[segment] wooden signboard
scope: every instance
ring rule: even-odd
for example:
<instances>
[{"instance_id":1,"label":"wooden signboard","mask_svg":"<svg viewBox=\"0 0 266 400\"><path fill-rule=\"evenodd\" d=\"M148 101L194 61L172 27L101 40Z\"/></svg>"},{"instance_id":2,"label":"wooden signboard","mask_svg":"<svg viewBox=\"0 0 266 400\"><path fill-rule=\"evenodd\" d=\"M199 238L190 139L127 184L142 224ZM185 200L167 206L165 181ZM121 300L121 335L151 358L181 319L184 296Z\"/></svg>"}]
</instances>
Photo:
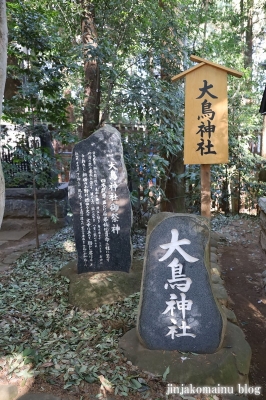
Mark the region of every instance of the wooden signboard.
<instances>
[{"instance_id":1,"label":"wooden signboard","mask_svg":"<svg viewBox=\"0 0 266 400\"><path fill-rule=\"evenodd\" d=\"M228 162L228 121L227 88L227 73L240 77L243 75L236 71L200 58L192 55L190 59L199 63L198 65L172 78L173 82L186 75L185 96L185 122L184 145L184 164L219 164Z\"/></svg>"},{"instance_id":2,"label":"wooden signboard","mask_svg":"<svg viewBox=\"0 0 266 400\"><path fill-rule=\"evenodd\" d=\"M201 214L210 218L210 164L228 163L228 115L227 92L227 73L240 78L243 74L234 70L211 62L196 56L190 56L191 60L200 63L195 66L172 78L173 83L186 75L185 98L185 121L184 144L184 164L201 164Z\"/></svg>"},{"instance_id":3,"label":"wooden signboard","mask_svg":"<svg viewBox=\"0 0 266 400\"><path fill-rule=\"evenodd\" d=\"M227 73L217 69L209 65L204 65L192 74L188 74L186 78L185 95L185 130L184 153L184 164L215 164L228 162L228 126L227 83Z\"/></svg>"}]
</instances>

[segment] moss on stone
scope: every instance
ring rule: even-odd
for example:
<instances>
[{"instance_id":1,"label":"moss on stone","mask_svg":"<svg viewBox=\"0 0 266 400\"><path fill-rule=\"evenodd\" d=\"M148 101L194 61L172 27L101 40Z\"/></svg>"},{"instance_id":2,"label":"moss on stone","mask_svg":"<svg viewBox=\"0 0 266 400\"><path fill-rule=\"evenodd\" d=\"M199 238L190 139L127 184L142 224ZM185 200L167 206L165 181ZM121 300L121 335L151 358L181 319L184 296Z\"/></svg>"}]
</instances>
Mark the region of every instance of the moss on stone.
<instances>
[{"instance_id":1,"label":"moss on stone","mask_svg":"<svg viewBox=\"0 0 266 400\"><path fill-rule=\"evenodd\" d=\"M74 305L82 309L87 310L93 309L104 304L110 304L119 301L140 290L142 271L142 261L136 260L133 263L130 273L115 271L90 272L81 274L77 274L77 263L73 261L67 264L61 269L60 274L61 276L65 276L70 280L69 293L69 302Z\"/></svg>"},{"instance_id":2,"label":"moss on stone","mask_svg":"<svg viewBox=\"0 0 266 400\"><path fill-rule=\"evenodd\" d=\"M212 354L200 354L196 355L191 353L183 354L176 351L149 350L142 346L139 341L137 336L136 329L131 330L124 335L119 342L119 346L122 350L125 356L135 365L141 369L157 375L162 375L169 366L169 373L166 378L167 382L182 384L217 386L219 384L225 386L233 386L236 388L238 384L248 383L248 375L251 357L251 350L249 345L246 341L242 330L234 324L228 323L226 332L222 347L220 350Z\"/></svg>"}]
</instances>

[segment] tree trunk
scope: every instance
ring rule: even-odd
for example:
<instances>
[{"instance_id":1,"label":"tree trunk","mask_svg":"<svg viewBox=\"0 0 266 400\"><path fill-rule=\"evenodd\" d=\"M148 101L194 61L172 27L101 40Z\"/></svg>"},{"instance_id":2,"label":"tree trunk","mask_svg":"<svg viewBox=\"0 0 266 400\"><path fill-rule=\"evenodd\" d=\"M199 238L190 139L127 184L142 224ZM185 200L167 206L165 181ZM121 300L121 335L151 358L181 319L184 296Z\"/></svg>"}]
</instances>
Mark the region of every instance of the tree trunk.
<instances>
[{"instance_id":1,"label":"tree trunk","mask_svg":"<svg viewBox=\"0 0 266 400\"><path fill-rule=\"evenodd\" d=\"M185 212L185 183L184 179L179 180L174 176L172 174L176 175L183 174L185 168L183 160L183 152L181 151L176 154L169 154L168 158L166 155L164 157L169 163L168 171L166 180L162 184L162 188L164 191L167 200L163 200L161 203L160 208L161 211L167 211L176 213L179 212ZM171 77L169 74L167 65L168 61L162 54L161 63L161 79L171 82ZM163 9L165 9L165 5L163 1L159 0L159 6ZM169 35L172 35L171 30L169 30Z\"/></svg>"},{"instance_id":2,"label":"tree trunk","mask_svg":"<svg viewBox=\"0 0 266 400\"><path fill-rule=\"evenodd\" d=\"M247 16L246 14L247 21L245 37L245 42L246 48L245 46L244 63L244 67L246 68L250 68L252 67L252 63L253 43L253 0L248 0L247 3Z\"/></svg>"},{"instance_id":3,"label":"tree trunk","mask_svg":"<svg viewBox=\"0 0 266 400\"><path fill-rule=\"evenodd\" d=\"M97 47L97 33L95 25L95 18L93 6L85 1L82 1L83 13L82 23L81 23L83 43L84 71L85 76L84 89L84 99L83 122L83 128L82 137L84 138L88 137L98 128L99 124L100 94L100 76L98 63L96 59L93 60L88 57L89 50L89 46Z\"/></svg>"},{"instance_id":4,"label":"tree trunk","mask_svg":"<svg viewBox=\"0 0 266 400\"><path fill-rule=\"evenodd\" d=\"M171 176L171 171L178 175L179 174L183 174L184 172L183 152L179 152L179 155L170 155L168 160L170 164L169 165L169 175L167 180L165 183L165 187L164 189L167 200L163 200L161 204L161 211L165 211L179 213L185 212L185 189L184 178L181 182L175 177Z\"/></svg>"},{"instance_id":5,"label":"tree trunk","mask_svg":"<svg viewBox=\"0 0 266 400\"><path fill-rule=\"evenodd\" d=\"M6 78L7 52L8 34L7 28L6 11L6 4L5 0L0 0L0 119L1 121L2 109L2 101L4 93L5 84ZM5 184L2 167L0 160L0 228L2 223L4 211L5 201Z\"/></svg>"},{"instance_id":6,"label":"tree trunk","mask_svg":"<svg viewBox=\"0 0 266 400\"><path fill-rule=\"evenodd\" d=\"M7 77L6 80L4 94L4 98L5 100L9 100L13 98L12 97L18 94L18 90L21 85L21 81L17 79L15 79L11 77ZM10 66L18 66L18 60L13 56L8 56L7 61L7 65Z\"/></svg>"},{"instance_id":7,"label":"tree trunk","mask_svg":"<svg viewBox=\"0 0 266 400\"><path fill-rule=\"evenodd\" d=\"M38 221L38 202L37 193L35 172L35 168L33 168L33 188L34 206L34 224L35 232L36 248L38 249L40 246L39 238Z\"/></svg>"},{"instance_id":8,"label":"tree trunk","mask_svg":"<svg viewBox=\"0 0 266 400\"><path fill-rule=\"evenodd\" d=\"M244 48L244 67L247 68L252 68L252 64L253 42L253 14L254 0L240 0L241 27L241 31L243 32L243 36L242 39L244 43L245 47Z\"/></svg>"},{"instance_id":9,"label":"tree trunk","mask_svg":"<svg viewBox=\"0 0 266 400\"><path fill-rule=\"evenodd\" d=\"M185 168L183 158L183 152L181 151L176 154L169 154L168 157L165 153L164 157L169 163L169 165L166 172L167 178L162 184L162 188L164 191L167 200L164 200L161 202L160 209L163 212L169 212L180 213L185 212L185 181L183 177L180 181L175 175L179 175L184 173ZM166 60L163 60L161 67L161 79L166 80L170 79L169 74L166 73L167 69L165 64Z\"/></svg>"}]
</instances>

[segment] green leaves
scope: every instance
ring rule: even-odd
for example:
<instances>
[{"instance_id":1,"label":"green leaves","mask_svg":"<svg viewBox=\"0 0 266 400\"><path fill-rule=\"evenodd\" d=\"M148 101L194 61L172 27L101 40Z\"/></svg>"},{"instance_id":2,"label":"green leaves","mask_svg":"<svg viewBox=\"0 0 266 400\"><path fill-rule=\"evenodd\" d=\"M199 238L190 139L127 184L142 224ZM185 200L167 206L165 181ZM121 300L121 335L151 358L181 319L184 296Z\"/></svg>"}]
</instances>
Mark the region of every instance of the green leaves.
<instances>
[{"instance_id":1,"label":"green leaves","mask_svg":"<svg viewBox=\"0 0 266 400\"><path fill-rule=\"evenodd\" d=\"M139 381L135 379L131 379L131 382L134 389L139 389L143 386L142 385Z\"/></svg>"},{"instance_id":2,"label":"green leaves","mask_svg":"<svg viewBox=\"0 0 266 400\"><path fill-rule=\"evenodd\" d=\"M246 177L241 184L248 192L253 175L248 178L248 168L252 169L255 164L248 156L247 145L251 140L255 141L262 124L258 110L262 89L261 84L265 79L265 72L259 65L252 69L243 69L247 14L238 11L232 2L158 1L151 0L143 1L119 0L105 1L95 0L89 3L64 0L51 1L47 0L18 0L7 3L9 23L9 55L12 60L8 76L21 82L15 96L4 104L4 118L18 124L33 125L37 119L54 125L53 135L63 143L75 140L73 132L76 126L80 125L83 116L84 62L97 62L100 70L100 110L104 122L144 125L147 135L134 130L124 138L124 144L127 167L135 187L145 186L144 196L131 195L134 203L142 202L143 210L156 210L157 205L156 199L164 197L164 184L176 172L171 169L170 157L182 151L184 124L184 86L182 82L171 84L171 77L190 67L189 55L193 53L244 72L242 79L228 77L230 162L228 168L229 179L234 176L236 166ZM188 201L196 211L199 202L198 179L198 167L191 167L186 176L189 192L194 191ZM80 28L80 22L86 14L95 16L91 19L91 41L83 43ZM262 5L255 5L255 13L258 17L258 34L263 40ZM68 124L66 109L71 103L75 116L75 125ZM146 188L152 179L157 181L150 191ZM28 176L16 176L23 183L28 180ZM225 174L225 169L221 167L219 174ZM218 196L220 188L213 188ZM261 186L257 192L263 191Z\"/></svg>"},{"instance_id":3,"label":"green leaves","mask_svg":"<svg viewBox=\"0 0 266 400\"><path fill-rule=\"evenodd\" d=\"M0 278L1 285L0 298L1 305L0 344L0 365L5 364L9 377L20 377L27 378L40 374L48 378L55 377L64 381L63 385L66 390L83 382L96 383L112 389L124 397L132 390L139 390L143 384L138 380L139 376L133 367L123 361L123 356L118 350L118 341L123 333L121 329L116 328L116 322L122 321L124 328L129 329L135 325L139 297L138 293L127 298L122 302L104 306L100 308L86 312L72 307L68 302L68 290L69 280L58 276L58 272L63 264L75 258L73 233L70 228L64 228L38 250L26 253L18 261L12 273L8 275L8 280L3 274Z\"/></svg>"},{"instance_id":4,"label":"green leaves","mask_svg":"<svg viewBox=\"0 0 266 400\"><path fill-rule=\"evenodd\" d=\"M167 376L170 372L170 370L169 366L168 366L163 374L163 381L166 381Z\"/></svg>"},{"instance_id":5,"label":"green leaves","mask_svg":"<svg viewBox=\"0 0 266 400\"><path fill-rule=\"evenodd\" d=\"M63 28L60 4L60 0L54 5L28 0L24 1L16 0L16 2L8 2L7 11L9 22L9 48L10 62L8 68L9 77L16 80L16 90L11 100L5 100L4 107L5 118L15 123L33 124L33 119L53 124L56 128L60 128L61 136L64 137L64 130L71 128L67 118L66 107L70 104L70 100L66 100L64 94L69 82L69 73L75 74L76 70L80 68L77 64L79 52L74 51L74 47L69 37L70 31ZM64 16L67 16L66 9L71 8L70 2L64 2ZM70 10L68 16L70 20L74 17Z\"/></svg>"}]
</instances>

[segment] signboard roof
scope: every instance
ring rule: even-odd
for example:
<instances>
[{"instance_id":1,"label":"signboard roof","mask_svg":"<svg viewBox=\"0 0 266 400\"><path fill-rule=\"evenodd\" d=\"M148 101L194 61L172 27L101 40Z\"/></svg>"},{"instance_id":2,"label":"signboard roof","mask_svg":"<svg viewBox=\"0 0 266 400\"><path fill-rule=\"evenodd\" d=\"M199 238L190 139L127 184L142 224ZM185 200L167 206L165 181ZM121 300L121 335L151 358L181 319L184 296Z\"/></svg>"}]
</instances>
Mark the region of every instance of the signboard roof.
<instances>
[{"instance_id":1,"label":"signboard roof","mask_svg":"<svg viewBox=\"0 0 266 400\"><path fill-rule=\"evenodd\" d=\"M190 58L191 61L198 62L199 64L177 75L172 78L172 82L174 82L180 79L189 73L190 73L199 68L207 64L222 70L229 74L237 77L240 78L243 76L243 73L237 71L233 69L217 64L205 59L201 58L197 56L191 55Z\"/></svg>"}]
</instances>

